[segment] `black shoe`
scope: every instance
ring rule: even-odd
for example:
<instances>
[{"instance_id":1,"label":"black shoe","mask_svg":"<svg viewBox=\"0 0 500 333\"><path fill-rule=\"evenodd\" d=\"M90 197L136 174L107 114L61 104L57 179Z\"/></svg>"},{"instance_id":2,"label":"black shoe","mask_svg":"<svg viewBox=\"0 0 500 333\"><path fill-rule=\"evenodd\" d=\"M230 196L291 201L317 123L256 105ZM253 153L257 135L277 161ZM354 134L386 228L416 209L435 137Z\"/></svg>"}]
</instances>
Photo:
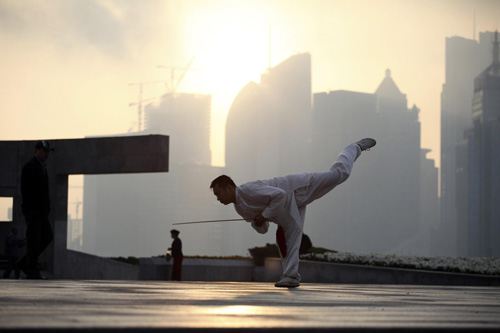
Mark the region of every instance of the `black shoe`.
<instances>
[{"instance_id":1,"label":"black shoe","mask_svg":"<svg viewBox=\"0 0 500 333\"><path fill-rule=\"evenodd\" d=\"M376 145L376 141L374 139L370 138L366 138L362 139L355 143L361 148L361 151L369 150Z\"/></svg>"},{"instance_id":2,"label":"black shoe","mask_svg":"<svg viewBox=\"0 0 500 333\"><path fill-rule=\"evenodd\" d=\"M282 287L293 288L298 287L300 286L300 282L296 278L288 277L285 276L279 281L275 283L275 287Z\"/></svg>"}]
</instances>

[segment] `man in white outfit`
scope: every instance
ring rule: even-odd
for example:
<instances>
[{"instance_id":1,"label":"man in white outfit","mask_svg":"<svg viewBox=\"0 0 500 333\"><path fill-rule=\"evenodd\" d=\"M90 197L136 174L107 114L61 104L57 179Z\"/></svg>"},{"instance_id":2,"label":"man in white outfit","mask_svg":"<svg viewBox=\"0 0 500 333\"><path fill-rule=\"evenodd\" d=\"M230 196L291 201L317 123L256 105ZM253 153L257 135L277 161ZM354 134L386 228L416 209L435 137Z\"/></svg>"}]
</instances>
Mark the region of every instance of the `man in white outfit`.
<instances>
[{"instance_id":1,"label":"man in white outfit","mask_svg":"<svg viewBox=\"0 0 500 333\"><path fill-rule=\"evenodd\" d=\"M237 213L250 223L256 231L263 234L268 232L269 222L273 222L283 229L286 242L286 254L284 255L280 252L282 258L283 274L282 279L275 284L276 287L299 287L300 276L298 272L299 258L299 252L302 236L306 206L315 200L322 197L347 179L351 172L354 163L362 151L375 147L376 141L370 138L365 138L344 148L328 172L297 174L265 180L251 181L237 187L230 177L223 175L213 180L210 186L218 200L225 205L233 203Z\"/></svg>"}]
</instances>

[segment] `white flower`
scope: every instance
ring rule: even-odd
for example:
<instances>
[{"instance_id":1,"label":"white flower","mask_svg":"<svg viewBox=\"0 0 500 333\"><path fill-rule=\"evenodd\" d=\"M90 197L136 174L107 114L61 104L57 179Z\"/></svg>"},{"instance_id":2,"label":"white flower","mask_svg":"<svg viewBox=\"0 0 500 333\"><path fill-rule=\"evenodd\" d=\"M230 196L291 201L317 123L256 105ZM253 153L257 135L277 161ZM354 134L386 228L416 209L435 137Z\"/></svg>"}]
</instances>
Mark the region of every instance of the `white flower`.
<instances>
[{"instance_id":1,"label":"white flower","mask_svg":"<svg viewBox=\"0 0 500 333\"><path fill-rule=\"evenodd\" d=\"M470 257L425 257L389 254L391 255L375 254L362 255L348 252L327 252L320 254L307 254L300 257L306 259L328 262L345 263L390 267L411 268L427 270L432 270L467 273L490 275L500 275L500 258Z\"/></svg>"}]
</instances>

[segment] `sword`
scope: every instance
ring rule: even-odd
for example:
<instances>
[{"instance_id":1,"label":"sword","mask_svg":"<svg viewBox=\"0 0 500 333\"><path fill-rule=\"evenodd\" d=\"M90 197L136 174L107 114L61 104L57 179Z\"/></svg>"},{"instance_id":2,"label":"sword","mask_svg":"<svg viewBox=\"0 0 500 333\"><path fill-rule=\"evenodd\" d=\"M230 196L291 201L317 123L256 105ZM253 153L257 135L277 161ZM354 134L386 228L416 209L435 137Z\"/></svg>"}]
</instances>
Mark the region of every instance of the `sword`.
<instances>
[{"instance_id":1,"label":"sword","mask_svg":"<svg viewBox=\"0 0 500 333\"><path fill-rule=\"evenodd\" d=\"M241 221L245 220L242 218L238 218L240 219L224 219L214 220L198 221L184 222L174 223L171 225L179 225L192 224L203 223L220 222L237 221Z\"/></svg>"}]
</instances>

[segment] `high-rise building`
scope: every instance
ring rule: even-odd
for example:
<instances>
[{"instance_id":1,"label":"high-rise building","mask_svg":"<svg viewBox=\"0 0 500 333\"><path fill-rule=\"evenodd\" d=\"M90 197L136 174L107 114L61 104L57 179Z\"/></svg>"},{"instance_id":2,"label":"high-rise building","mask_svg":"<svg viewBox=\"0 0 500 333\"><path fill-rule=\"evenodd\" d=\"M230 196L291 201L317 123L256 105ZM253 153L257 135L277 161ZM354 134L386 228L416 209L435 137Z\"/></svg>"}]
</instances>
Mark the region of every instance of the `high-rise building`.
<instances>
[{"instance_id":1,"label":"high-rise building","mask_svg":"<svg viewBox=\"0 0 500 333\"><path fill-rule=\"evenodd\" d=\"M174 164L169 169L169 173L153 174L106 175L85 175L83 206L83 237L82 248L83 252L104 256L148 256L164 254L172 242L170 231L173 227L181 231L180 237L183 241L184 253L188 255L234 255L236 249L240 249L238 242L231 239L236 227L217 223L182 226L173 226L171 223L234 217L216 201L209 189L210 181L225 171L220 167L188 165L178 166Z\"/></svg>"},{"instance_id":2,"label":"high-rise building","mask_svg":"<svg viewBox=\"0 0 500 333\"><path fill-rule=\"evenodd\" d=\"M259 179L266 179L278 176L309 171L310 153L311 87L311 54L305 53L292 56L276 66L268 69L266 73L262 74L260 83L250 82L238 93L229 110L226 123L225 164L229 176L238 184ZM233 238L238 239L242 247L249 248L275 242L274 232L270 231L264 236L255 232L249 225L244 225L245 229L238 234L234 234Z\"/></svg>"},{"instance_id":3,"label":"high-rise building","mask_svg":"<svg viewBox=\"0 0 500 333\"><path fill-rule=\"evenodd\" d=\"M460 253L459 249L458 220L456 199L457 193L456 183L457 161L457 144L463 140L465 130L471 127L472 123L470 115L470 108L472 104L474 78L490 63L491 55L490 49L493 32L482 32L478 41L455 36L446 39L446 55L445 82L442 89L441 100L441 154L440 177L440 196L441 232L448 237L443 240L443 254L455 255Z\"/></svg>"},{"instance_id":4,"label":"high-rise building","mask_svg":"<svg viewBox=\"0 0 500 333\"><path fill-rule=\"evenodd\" d=\"M472 126L465 131L464 140L457 146L457 194L456 199L457 205L459 250L461 255L478 256L500 256L500 244L499 240L500 230L500 176L498 172L500 168L500 66L498 32L496 32L493 44L493 62L474 79L474 91L472 107Z\"/></svg>"},{"instance_id":5,"label":"high-rise building","mask_svg":"<svg viewBox=\"0 0 500 333\"><path fill-rule=\"evenodd\" d=\"M153 104L148 104L145 108L146 119L145 124L145 133L165 134L170 136L170 159L172 163L181 164L206 165L211 165L210 134L211 96L207 95L187 93L167 93L162 96L159 105Z\"/></svg>"},{"instance_id":6,"label":"high-rise building","mask_svg":"<svg viewBox=\"0 0 500 333\"><path fill-rule=\"evenodd\" d=\"M84 177L83 234L82 251L103 256L145 256L163 254L171 244L170 229L177 227L181 232L180 237L183 241L183 252L188 255L246 255L246 249L242 250L240 244L232 236L240 226L217 223L176 227L171 223L180 222L235 217L216 201L209 188L210 181L225 171L221 168L211 166L210 149L210 130L211 96L196 94L179 93L162 95L160 104L150 104L145 108L146 118L145 130L138 134L163 134L169 136L169 172L157 174L117 175L93 175Z\"/></svg>"},{"instance_id":7,"label":"high-rise building","mask_svg":"<svg viewBox=\"0 0 500 333\"><path fill-rule=\"evenodd\" d=\"M313 242L317 242L322 246L340 250L359 252L369 252L430 254L430 244L425 248L412 246L413 237L424 229L434 228L438 222L437 211L437 171L432 161L427 159L420 147L420 124L418 120L419 109L415 106L408 108L406 95L401 93L387 69L386 75L374 94L346 91L336 91L314 94L313 149L313 161L319 161L315 168L328 169L341 149L348 144L364 137L374 137L377 141L377 145L372 152L364 152L354 166L351 178L325 198L314 203L308 213L306 229L311 231ZM421 179L423 174L435 175L434 185L426 183L422 186ZM422 210L430 207L434 208L434 214L425 215L431 220L423 220Z\"/></svg>"},{"instance_id":8,"label":"high-rise building","mask_svg":"<svg viewBox=\"0 0 500 333\"><path fill-rule=\"evenodd\" d=\"M439 170L435 165L435 161L427 157L427 154L432 151L429 149L421 149L421 159L420 194L420 211L421 227L425 230L433 230L434 235L439 229L440 214L439 207L439 200L438 196L439 190ZM437 239L431 239L432 243L431 249L435 249L434 253L438 255L439 244L437 243Z\"/></svg>"},{"instance_id":9,"label":"high-rise building","mask_svg":"<svg viewBox=\"0 0 500 333\"><path fill-rule=\"evenodd\" d=\"M309 113L310 93L310 56L306 54L292 57L263 75L260 84L252 82L246 85L235 99L228 116L226 127L226 166L228 173L238 184L249 180L270 178L297 172L325 171L329 169L342 149L347 145L364 137L375 137L378 143L373 152L364 153L354 168L353 177L323 198L311 204L306 213L305 232L312 238L313 244L333 249L362 252L392 252L422 254L431 254L431 241L425 250L422 246L412 246L413 236L426 227L427 233L421 237L428 238L438 223L437 204L437 171L432 160L427 159L424 151L420 149L420 124L418 120L419 109L415 106L408 109L406 95L401 92L393 80L389 71L374 94L348 91L336 91L314 94L314 111ZM264 239L249 228L242 242L255 243L274 242L274 234L268 235ZM424 185L420 181L423 175L431 176Z\"/></svg>"},{"instance_id":10,"label":"high-rise building","mask_svg":"<svg viewBox=\"0 0 500 333\"><path fill-rule=\"evenodd\" d=\"M225 165L237 184L252 180L270 178L291 173L304 172L307 166L307 160L310 141L311 99L311 58L309 53L293 55L281 63L262 74L260 83L250 82L239 92L231 106L227 117L226 126Z\"/></svg>"}]
</instances>

